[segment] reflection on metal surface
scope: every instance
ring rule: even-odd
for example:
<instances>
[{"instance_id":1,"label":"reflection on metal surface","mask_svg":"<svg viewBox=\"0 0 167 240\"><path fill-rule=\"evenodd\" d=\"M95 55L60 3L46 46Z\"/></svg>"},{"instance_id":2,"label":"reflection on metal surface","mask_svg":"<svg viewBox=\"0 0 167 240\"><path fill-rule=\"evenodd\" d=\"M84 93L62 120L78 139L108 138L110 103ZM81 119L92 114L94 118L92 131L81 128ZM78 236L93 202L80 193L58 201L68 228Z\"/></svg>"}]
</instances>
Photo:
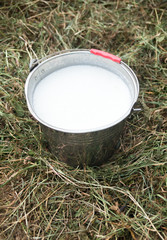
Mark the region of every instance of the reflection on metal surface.
<instances>
[{"instance_id":1,"label":"reflection on metal surface","mask_svg":"<svg viewBox=\"0 0 167 240\"><path fill-rule=\"evenodd\" d=\"M83 167L88 165L91 166L99 165L105 162L110 158L117 147L121 133L122 133L125 121L123 121L118 124L110 128L94 132L75 134L77 133L68 133L57 131L42 125L42 129L49 143L51 151L54 155L58 157L58 159L74 167L80 166Z\"/></svg>"}]
</instances>

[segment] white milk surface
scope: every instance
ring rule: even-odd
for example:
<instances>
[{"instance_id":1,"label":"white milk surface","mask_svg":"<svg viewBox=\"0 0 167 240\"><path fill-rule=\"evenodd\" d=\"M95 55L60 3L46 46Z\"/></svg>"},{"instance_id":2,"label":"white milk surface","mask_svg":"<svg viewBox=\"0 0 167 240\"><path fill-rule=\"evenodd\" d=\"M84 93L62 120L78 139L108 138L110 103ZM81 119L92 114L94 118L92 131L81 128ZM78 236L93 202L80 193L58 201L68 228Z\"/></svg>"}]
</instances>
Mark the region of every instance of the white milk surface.
<instances>
[{"instance_id":1,"label":"white milk surface","mask_svg":"<svg viewBox=\"0 0 167 240\"><path fill-rule=\"evenodd\" d=\"M54 127L69 131L83 131L96 129L113 123L118 120L128 111L131 106L131 96L128 88L118 75L99 67L87 65L75 65L73 66L67 67L54 72L40 81L36 87L34 92L33 99L34 111L40 119Z\"/></svg>"}]
</instances>

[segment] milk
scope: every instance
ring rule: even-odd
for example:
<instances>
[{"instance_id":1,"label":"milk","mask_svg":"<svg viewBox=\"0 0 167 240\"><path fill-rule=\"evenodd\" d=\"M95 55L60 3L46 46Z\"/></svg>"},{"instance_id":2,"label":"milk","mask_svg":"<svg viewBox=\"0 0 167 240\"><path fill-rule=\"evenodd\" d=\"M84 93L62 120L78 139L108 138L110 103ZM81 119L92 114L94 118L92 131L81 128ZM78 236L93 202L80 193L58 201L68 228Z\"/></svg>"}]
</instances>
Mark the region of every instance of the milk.
<instances>
[{"instance_id":1,"label":"milk","mask_svg":"<svg viewBox=\"0 0 167 240\"><path fill-rule=\"evenodd\" d=\"M105 69L99 67L87 65L74 65L55 71L40 81L34 90L33 103L34 111L41 120L48 124L60 129L68 131L88 131L107 126L112 124L121 118L131 107L131 96L127 86L119 76Z\"/></svg>"}]
</instances>

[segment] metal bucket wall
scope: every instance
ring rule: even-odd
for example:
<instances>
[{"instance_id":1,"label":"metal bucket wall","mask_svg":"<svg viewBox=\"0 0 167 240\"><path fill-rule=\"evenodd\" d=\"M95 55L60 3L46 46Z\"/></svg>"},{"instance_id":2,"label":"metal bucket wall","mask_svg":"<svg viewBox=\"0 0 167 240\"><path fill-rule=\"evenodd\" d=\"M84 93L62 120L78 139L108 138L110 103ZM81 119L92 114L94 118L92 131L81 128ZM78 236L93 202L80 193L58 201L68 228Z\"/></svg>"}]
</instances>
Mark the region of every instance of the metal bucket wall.
<instances>
[{"instance_id":1,"label":"metal bucket wall","mask_svg":"<svg viewBox=\"0 0 167 240\"><path fill-rule=\"evenodd\" d=\"M98 165L107 161L111 156L117 147L126 119L130 114L137 100L139 92L139 86L137 78L133 71L123 62L119 58L104 52L98 51L78 50L80 51L70 51L66 53L61 53L44 60L35 62L33 71L28 76L25 87L25 91L28 108L31 113L40 123L45 136L49 143L51 151L58 159L74 167L79 166L92 165ZM34 90L39 82L54 71L73 65L77 65L79 64L88 64L104 68L120 76L128 87L131 93L132 101L129 109L124 116L123 116L115 122L97 129L90 129L87 131L71 131L64 129L60 129L56 126L52 126L42 120L36 113L33 106L33 96Z\"/></svg>"},{"instance_id":2,"label":"metal bucket wall","mask_svg":"<svg viewBox=\"0 0 167 240\"><path fill-rule=\"evenodd\" d=\"M49 144L51 152L60 160L74 167L80 166L83 167L88 165L91 166L97 166L108 161L115 151L119 144L119 140L124 128L125 120L114 126L107 129L94 132L84 133L74 134L76 133L68 133L57 131L42 125L42 129L47 140Z\"/></svg>"}]
</instances>

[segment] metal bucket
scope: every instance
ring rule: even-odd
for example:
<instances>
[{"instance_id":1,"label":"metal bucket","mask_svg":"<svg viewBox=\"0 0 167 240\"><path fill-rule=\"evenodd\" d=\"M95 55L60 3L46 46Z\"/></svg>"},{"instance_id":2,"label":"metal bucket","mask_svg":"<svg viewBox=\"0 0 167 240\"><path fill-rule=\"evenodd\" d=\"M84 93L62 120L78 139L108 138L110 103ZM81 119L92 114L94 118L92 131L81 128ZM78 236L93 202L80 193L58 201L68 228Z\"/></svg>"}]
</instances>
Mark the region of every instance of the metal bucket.
<instances>
[{"instance_id":1,"label":"metal bucket","mask_svg":"<svg viewBox=\"0 0 167 240\"><path fill-rule=\"evenodd\" d=\"M131 113L137 100L139 92L139 84L136 76L132 70L119 58L111 54L95 49L89 50L69 50L58 53L40 60L34 61L31 67L31 71L27 79L25 86L25 93L28 107L33 117L39 121L42 127L42 129L49 144L52 153L60 160L74 167L87 165L92 166L99 165L107 161L113 153L118 145L120 137L122 133L126 119ZM130 102L126 111L120 116L118 118L104 124L91 125L91 127L83 128L70 128L59 125L53 124L40 116L37 112L34 106L34 93L39 85L45 79L52 74L72 66L88 66L100 68L113 74L121 79L122 83L126 85L130 93ZM43 110L49 107L47 101L47 96L45 100L46 104ZM81 84L80 91L84 88L84 80ZM96 100L93 95L94 90L92 88L92 99ZM96 77L94 78L95 83L94 88L96 88ZM108 109L112 114L112 108ZM83 70L81 76L85 75ZM78 108L78 115L80 115L80 111ZM79 99L72 99L77 102ZM68 115L66 120L68 123ZM43 116L46 117L47 113ZM87 97L85 93L85 99ZM105 85L105 80L103 80Z\"/></svg>"}]
</instances>

